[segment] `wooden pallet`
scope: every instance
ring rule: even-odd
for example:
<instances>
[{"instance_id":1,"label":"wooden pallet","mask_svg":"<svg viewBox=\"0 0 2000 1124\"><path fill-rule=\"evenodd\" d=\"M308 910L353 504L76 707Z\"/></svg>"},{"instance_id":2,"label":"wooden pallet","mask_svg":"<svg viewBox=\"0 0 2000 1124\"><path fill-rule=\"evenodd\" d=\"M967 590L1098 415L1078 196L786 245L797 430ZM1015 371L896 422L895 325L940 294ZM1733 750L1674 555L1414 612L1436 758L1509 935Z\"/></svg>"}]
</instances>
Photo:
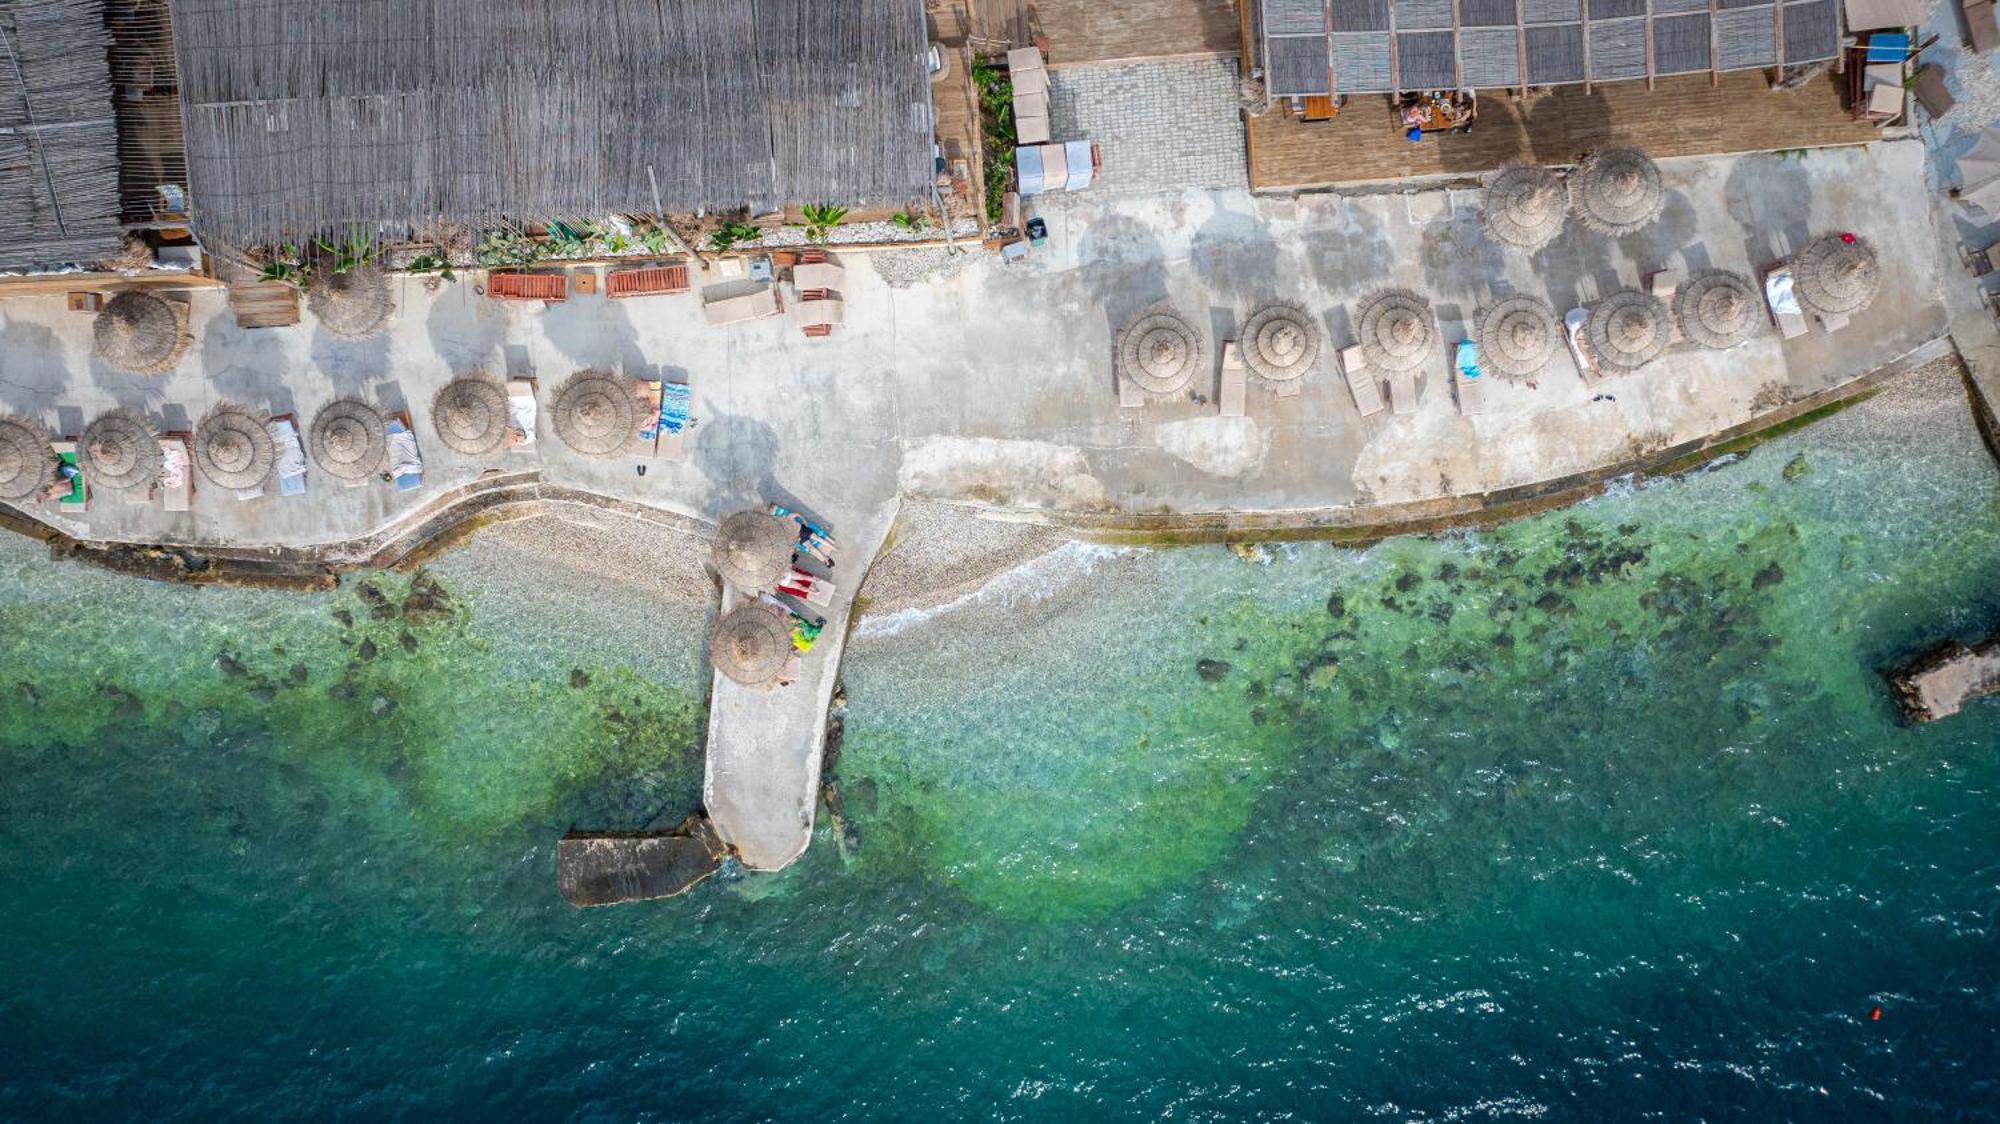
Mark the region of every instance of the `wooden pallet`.
<instances>
[{"instance_id":1,"label":"wooden pallet","mask_svg":"<svg viewBox=\"0 0 2000 1124\"><path fill-rule=\"evenodd\" d=\"M268 328L294 326L300 321L298 290L291 284L280 281L231 284L227 291L228 303L240 328Z\"/></svg>"}]
</instances>

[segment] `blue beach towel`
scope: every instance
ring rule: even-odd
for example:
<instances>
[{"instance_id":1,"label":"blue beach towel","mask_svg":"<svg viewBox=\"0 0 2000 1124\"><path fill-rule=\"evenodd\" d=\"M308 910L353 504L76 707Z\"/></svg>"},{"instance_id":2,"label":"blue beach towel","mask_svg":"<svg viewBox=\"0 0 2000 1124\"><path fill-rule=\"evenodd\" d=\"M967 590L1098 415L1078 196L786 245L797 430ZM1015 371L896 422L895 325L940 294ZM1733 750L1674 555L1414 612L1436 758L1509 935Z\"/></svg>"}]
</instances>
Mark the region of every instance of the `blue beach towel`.
<instances>
[{"instance_id":1,"label":"blue beach towel","mask_svg":"<svg viewBox=\"0 0 2000 1124\"><path fill-rule=\"evenodd\" d=\"M1481 373L1478 363L1478 348L1472 340L1463 340L1457 344L1456 365L1461 375L1467 379L1478 379Z\"/></svg>"},{"instance_id":2,"label":"blue beach towel","mask_svg":"<svg viewBox=\"0 0 2000 1124\"><path fill-rule=\"evenodd\" d=\"M662 433L677 434L683 432L688 422L691 391L688 384L668 382L662 386L661 403L657 426Z\"/></svg>"}]
</instances>

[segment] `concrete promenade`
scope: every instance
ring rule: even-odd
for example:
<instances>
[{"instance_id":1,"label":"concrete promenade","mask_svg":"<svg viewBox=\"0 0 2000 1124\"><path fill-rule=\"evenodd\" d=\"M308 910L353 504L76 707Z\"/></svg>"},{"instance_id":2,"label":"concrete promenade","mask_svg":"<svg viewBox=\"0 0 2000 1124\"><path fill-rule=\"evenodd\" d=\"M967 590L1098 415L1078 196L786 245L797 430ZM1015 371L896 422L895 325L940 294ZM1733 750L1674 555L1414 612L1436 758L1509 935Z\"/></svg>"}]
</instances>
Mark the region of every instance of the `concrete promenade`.
<instances>
[{"instance_id":1,"label":"concrete promenade","mask_svg":"<svg viewBox=\"0 0 2000 1124\"><path fill-rule=\"evenodd\" d=\"M1371 512L1578 476L1746 423L1865 376L1945 334L1937 231L1919 143L1662 163L1670 198L1661 221L1641 235L1608 240L1577 228L1533 259L1503 253L1479 235L1477 189L1265 199L1239 190L1188 190L1140 196L1083 194L1047 204L1050 244L1013 267L984 258L946 282L892 290L855 254L848 259L847 324L828 340L806 340L787 319L710 329L692 295L619 302L584 296L554 307L489 302L467 280L432 293L403 278L391 331L366 343L344 342L315 327L239 330L218 291L192 294L195 348L163 378L117 374L90 356L90 316L67 311L60 296L0 302L0 412L29 415L68 435L114 404L145 410L166 429L188 429L219 400L298 415L302 428L327 400L352 394L413 415L429 470L424 488L400 494L384 483L349 489L316 472L306 496L245 501L208 487L182 515L101 492L81 515L38 506L27 513L78 539L219 546L332 546L368 537L489 470L538 471L547 483L705 520L773 500L810 513L848 544L832 638L900 496L913 495L1026 511L1055 521L1261 511L1305 524L1330 513L1363 525ZM1446 347L1422 374L1416 413L1359 418L1329 354L1350 341L1355 302L1382 285L1409 287L1432 299L1446 345L1463 336L1479 306L1514 289L1545 296L1561 311L1631 285L1663 265L1751 272L1835 229L1866 234L1882 254L1883 295L1840 333L1782 341L1770 330L1726 354L1677 348L1641 372L1605 384L1614 400L1596 402L1564 358L1533 388L1493 385L1484 416L1460 418L1450 396ZM684 463L588 460L567 450L547 426L533 451L463 458L434 438L430 400L449 379L470 370L539 378L545 407L563 378L586 366L691 382L697 423ZM1329 357L1298 398L1276 399L1253 386L1248 418L1224 419L1190 401L1117 409L1110 364L1112 333L1142 306L1168 298L1217 341L1267 299L1299 302L1327 329ZM839 650L815 653L810 681L756 700L717 686L709 782L718 825L754 867L787 863L809 839L820 728ZM762 769L795 796L731 825L732 783Z\"/></svg>"}]
</instances>

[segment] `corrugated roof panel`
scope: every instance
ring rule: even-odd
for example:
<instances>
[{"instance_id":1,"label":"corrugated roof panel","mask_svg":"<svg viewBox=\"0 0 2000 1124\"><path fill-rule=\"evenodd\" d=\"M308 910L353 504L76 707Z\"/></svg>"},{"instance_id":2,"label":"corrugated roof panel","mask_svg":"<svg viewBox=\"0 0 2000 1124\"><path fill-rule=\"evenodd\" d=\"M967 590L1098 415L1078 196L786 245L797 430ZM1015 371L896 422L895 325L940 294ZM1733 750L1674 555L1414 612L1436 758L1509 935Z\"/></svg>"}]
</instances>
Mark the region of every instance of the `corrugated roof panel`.
<instances>
[{"instance_id":1,"label":"corrugated roof panel","mask_svg":"<svg viewBox=\"0 0 2000 1124\"><path fill-rule=\"evenodd\" d=\"M1459 15L1461 26L1469 27L1514 26L1517 18L1517 0L1459 0Z\"/></svg>"},{"instance_id":2,"label":"corrugated roof panel","mask_svg":"<svg viewBox=\"0 0 2000 1124\"><path fill-rule=\"evenodd\" d=\"M1397 39L1399 86L1406 90L1442 89L1455 87L1457 83L1456 55L1452 33L1448 32L1399 33Z\"/></svg>"},{"instance_id":3,"label":"corrugated roof panel","mask_svg":"<svg viewBox=\"0 0 2000 1124\"><path fill-rule=\"evenodd\" d=\"M1677 74L1704 71L1710 67L1710 31L1708 14L1704 13L1656 18L1654 22L1654 64L1659 74Z\"/></svg>"},{"instance_id":4,"label":"corrugated roof panel","mask_svg":"<svg viewBox=\"0 0 2000 1124\"><path fill-rule=\"evenodd\" d=\"M1263 28L1267 36L1306 34L1323 34L1326 29L1326 12L1322 0L1263 0Z\"/></svg>"},{"instance_id":5,"label":"corrugated roof panel","mask_svg":"<svg viewBox=\"0 0 2000 1124\"><path fill-rule=\"evenodd\" d=\"M1773 0L1717 0L1717 9L1722 10L1733 10L1746 8L1769 7L1773 4Z\"/></svg>"},{"instance_id":6,"label":"corrugated roof panel","mask_svg":"<svg viewBox=\"0 0 2000 1124\"><path fill-rule=\"evenodd\" d=\"M1776 62L1774 11L1769 7L1719 11L1715 19L1719 66L1723 69L1741 69L1772 65Z\"/></svg>"},{"instance_id":7,"label":"corrugated roof panel","mask_svg":"<svg viewBox=\"0 0 2000 1124\"><path fill-rule=\"evenodd\" d=\"M1584 80L1581 24L1564 24L1527 28L1528 66L1526 82L1531 85L1577 82Z\"/></svg>"},{"instance_id":8,"label":"corrugated roof panel","mask_svg":"<svg viewBox=\"0 0 2000 1124\"><path fill-rule=\"evenodd\" d=\"M1478 28L1462 30L1460 34L1461 60L1464 85L1477 88L1520 86L1519 61L1520 49L1518 33L1514 28Z\"/></svg>"},{"instance_id":9,"label":"corrugated roof panel","mask_svg":"<svg viewBox=\"0 0 2000 1124\"><path fill-rule=\"evenodd\" d=\"M1524 17L1528 24L1547 23L1562 23L1573 22L1581 18L1581 0L1524 0Z\"/></svg>"},{"instance_id":10,"label":"corrugated roof panel","mask_svg":"<svg viewBox=\"0 0 2000 1124\"><path fill-rule=\"evenodd\" d=\"M1396 30L1449 29L1453 26L1453 0L1397 0L1395 11Z\"/></svg>"},{"instance_id":11,"label":"corrugated roof panel","mask_svg":"<svg viewBox=\"0 0 2000 1124\"><path fill-rule=\"evenodd\" d=\"M1806 0L1806 2L1786 4L1783 13L1784 61L1789 64L1809 63L1833 58L1838 52L1839 25L1833 0Z\"/></svg>"},{"instance_id":12,"label":"corrugated roof panel","mask_svg":"<svg viewBox=\"0 0 2000 1124\"><path fill-rule=\"evenodd\" d=\"M1389 28L1388 0L1331 0L1333 30L1340 32L1385 31Z\"/></svg>"},{"instance_id":13,"label":"corrugated roof panel","mask_svg":"<svg viewBox=\"0 0 2000 1124\"><path fill-rule=\"evenodd\" d=\"M1639 18L1616 21L1592 21L1589 25L1590 44L1589 59L1592 80L1596 82L1645 77L1647 72L1646 39L1646 19Z\"/></svg>"},{"instance_id":14,"label":"corrugated roof panel","mask_svg":"<svg viewBox=\"0 0 2000 1124\"><path fill-rule=\"evenodd\" d=\"M1646 0L1590 0L1588 13L1591 21L1629 18L1646 15Z\"/></svg>"},{"instance_id":15,"label":"corrugated roof panel","mask_svg":"<svg viewBox=\"0 0 2000 1124\"><path fill-rule=\"evenodd\" d=\"M1655 16L1683 13L1699 12L1706 13L1709 9L1708 0L1653 0L1652 9Z\"/></svg>"},{"instance_id":16,"label":"corrugated roof panel","mask_svg":"<svg viewBox=\"0 0 2000 1124\"><path fill-rule=\"evenodd\" d=\"M1336 89L1343 93L1376 93L1389 92L1394 88L1390 68L1389 35L1382 32L1344 34L1336 32L1334 36L1334 80Z\"/></svg>"},{"instance_id":17,"label":"corrugated roof panel","mask_svg":"<svg viewBox=\"0 0 2000 1124\"><path fill-rule=\"evenodd\" d=\"M1265 63L1267 89L1272 96L1319 95L1329 93L1328 78L1328 52L1324 35L1278 37L1267 40Z\"/></svg>"}]
</instances>

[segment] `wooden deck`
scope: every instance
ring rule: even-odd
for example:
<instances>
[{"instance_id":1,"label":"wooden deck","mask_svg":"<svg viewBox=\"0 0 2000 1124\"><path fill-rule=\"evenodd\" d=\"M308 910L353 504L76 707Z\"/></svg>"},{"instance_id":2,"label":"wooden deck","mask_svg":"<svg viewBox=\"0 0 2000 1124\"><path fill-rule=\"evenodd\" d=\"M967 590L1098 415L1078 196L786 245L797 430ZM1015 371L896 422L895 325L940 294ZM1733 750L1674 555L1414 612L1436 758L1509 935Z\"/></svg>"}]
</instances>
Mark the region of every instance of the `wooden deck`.
<instances>
[{"instance_id":1,"label":"wooden deck","mask_svg":"<svg viewBox=\"0 0 2000 1124\"><path fill-rule=\"evenodd\" d=\"M934 36L947 44L969 43L984 53L1045 40L1047 65L1053 68L1067 65L1168 57L1238 55L1241 41L1239 14L1232 0L942 0L926 0Z\"/></svg>"},{"instance_id":2,"label":"wooden deck","mask_svg":"<svg viewBox=\"0 0 2000 1124\"><path fill-rule=\"evenodd\" d=\"M1727 153L1865 143L1880 138L1878 129L1853 123L1843 107L1841 78L1830 74L1795 91L1771 93L1764 72L1725 73L1714 88L1706 75L1660 79L1653 91L1642 81L1598 84L1587 95L1580 86L1559 87L1528 102L1515 102L1503 92L1481 91L1478 123L1471 134L1428 136L1420 144L1408 141L1392 116L1386 95L1355 96L1332 121L1304 124L1282 105L1247 123L1249 177L1253 190L1387 181L1424 176L1480 173L1516 160L1555 165L1571 163L1592 149L1635 145L1655 157Z\"/></svg>"}]
</instances>

